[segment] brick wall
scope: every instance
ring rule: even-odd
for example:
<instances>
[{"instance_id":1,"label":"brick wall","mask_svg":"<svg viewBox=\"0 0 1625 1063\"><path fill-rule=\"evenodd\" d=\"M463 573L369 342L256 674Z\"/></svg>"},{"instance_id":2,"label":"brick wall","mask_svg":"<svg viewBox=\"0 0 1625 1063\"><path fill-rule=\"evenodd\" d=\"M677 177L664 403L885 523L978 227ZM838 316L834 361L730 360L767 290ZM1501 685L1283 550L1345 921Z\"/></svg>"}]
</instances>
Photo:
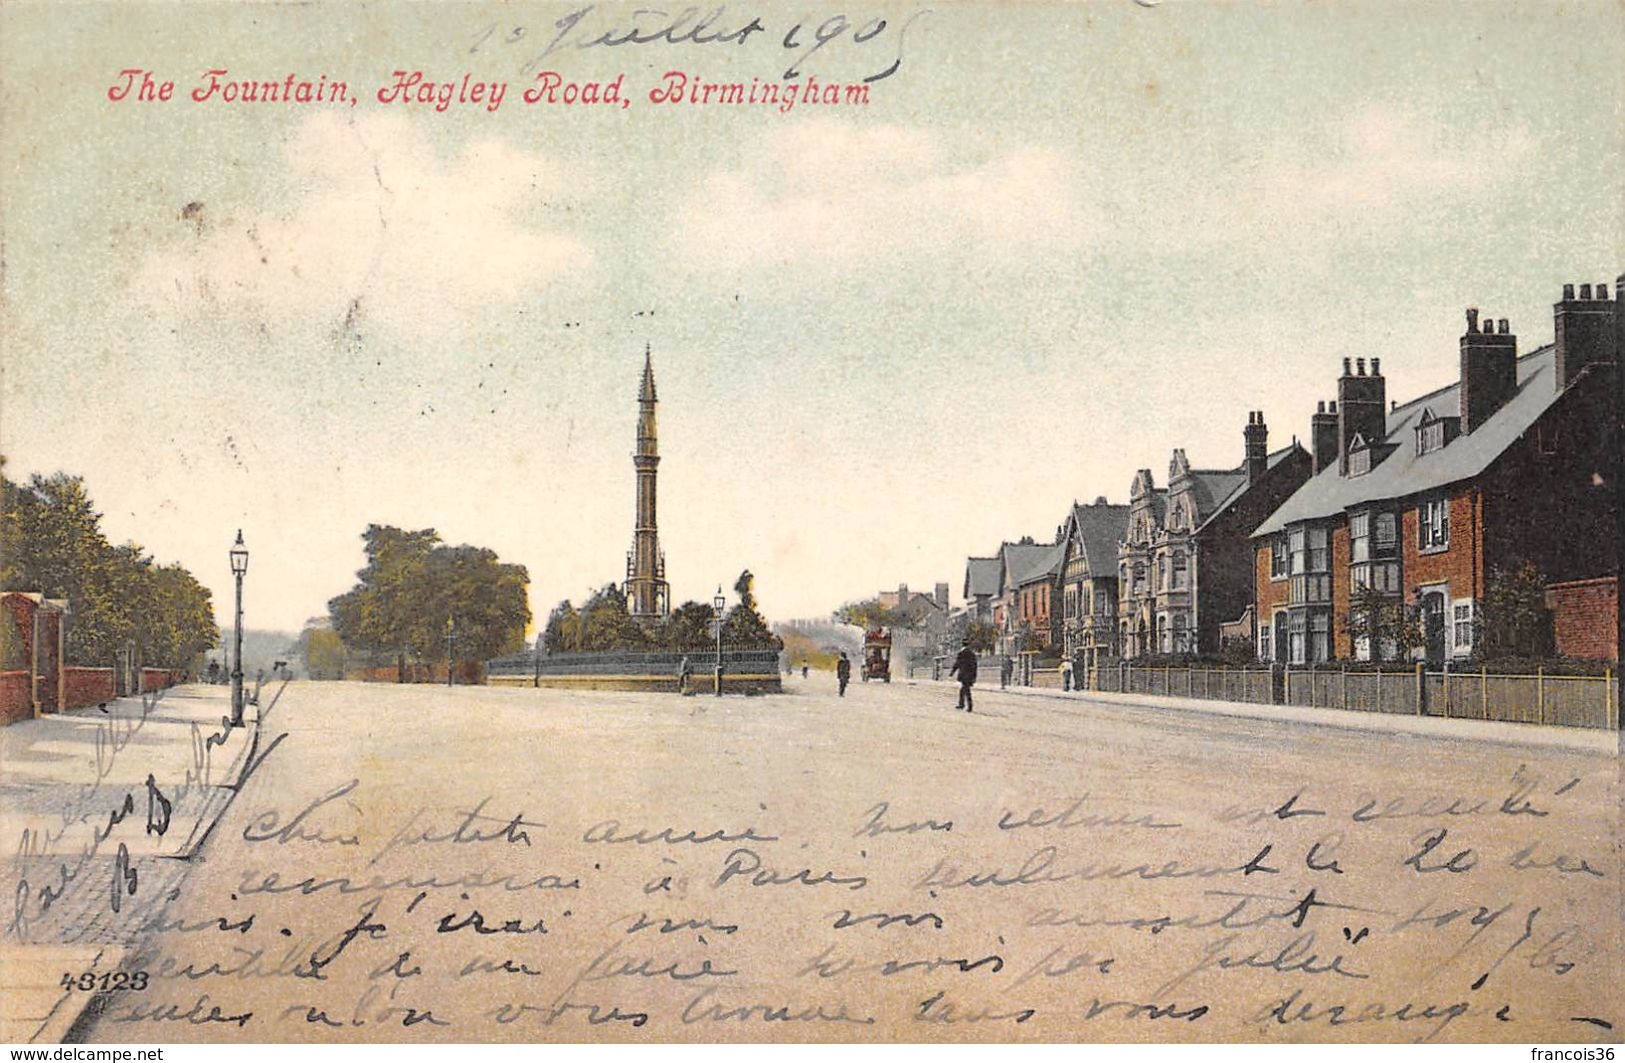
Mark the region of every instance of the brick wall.
<instances>
[{"instance_id":1,"label":"brick wall","mask_svg":"<svg viewBox=\"0 0 1625 1063\"><path fill-rule=\"evenodd\" d=\"M1552 614L1557 653L1565 657L1617 661L1619 641L1618 577L1596 579L1554 584L1548 588L1548 605Z\"/></svg>"},{"instance_id":2,"label":"brick wall","mask_svg":"<svg viewBox=\"0 0 1625 1063\"><path fill-rule=\"evenodd\" d=\"M1410 588L1446 582L1452 599L1476 599L1482 597L1482 531L1473 511L1476 492L1464 488L1448 497L1449 547L1441 551L1425 553L1418 549L1419 500L1412 499L1401 512L1400 528L1403 572L1408 602Z\"/></svg>"},{"instance_id":3,"label":"brick wall","mask_svg":"<svg viewBox=\"0 0 1625 1063\"><path fill-rule=\"evenodd\" d=\"M0 726L8 725L19 720L33 718L30 674L24 670L0 673Z\"/></svg>"},{"instance_id":4,"label":"brick wall","mask_svg":"<svg viewBox=\"0 0 1625 1063\"><path fill-rule=\"evenodd\" d=\"M64 697L66 710L107 703L116 697L114 669L67 666L64 670Z\"/></svg>"},{"instance_id":5,"label":"brick wall","mask_svg":"<svg viewBox=\"0 0 1625 1063\"><path fill-rule=\"evenodd\" d=\"M1277 608L1284 608L1287 604L1290 591L1290 580L1272 580L1270 576L1272 559L1273 541L1272 537L1260 545L1255 544L1254 598L1257 607L1255 623L1260 626L1267 625L1271 627L1270 638L1272 648L1274 644L1274 613Z\"/></svg>"},{"instance_id":6,"label":"brick wall","mask_svg":"<svg viewBox=\"0 0 1625 1063\"><path fill-rule=\"evenodd\" d=\"M1345 520L1330 528L1330 573L1332 618L1332 657L1339 659L1352 659L1354 655L1349 620L1352 592L1351 543L1348 525Z\"/></svg>"}]
</instances>

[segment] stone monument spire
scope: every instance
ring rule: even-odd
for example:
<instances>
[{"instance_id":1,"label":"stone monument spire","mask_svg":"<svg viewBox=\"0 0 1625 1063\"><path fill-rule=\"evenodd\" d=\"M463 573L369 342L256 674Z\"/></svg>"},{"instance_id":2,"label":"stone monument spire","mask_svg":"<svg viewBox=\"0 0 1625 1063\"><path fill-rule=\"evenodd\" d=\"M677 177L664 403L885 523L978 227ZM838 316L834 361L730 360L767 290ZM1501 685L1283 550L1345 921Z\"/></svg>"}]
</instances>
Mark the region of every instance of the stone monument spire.
<instances>
[{"instance_id":1,"label":"stone monument spire","mask_svg":"<svg viewBox=\"0 0 1625 1063\"><path fill-rule=\"evenodd\" d=\"M646 343L645 359L638 401L639 409L636 436L636 448L633 459L636 475L636 511L633 545L628 557L625 591L628 611L633 618L660 619L670 613L669 585L665 578L664 557L659 545L656 512L656 485L659 460L656 421L657 397L650 349Z\"/></svg>"}]
</instances>

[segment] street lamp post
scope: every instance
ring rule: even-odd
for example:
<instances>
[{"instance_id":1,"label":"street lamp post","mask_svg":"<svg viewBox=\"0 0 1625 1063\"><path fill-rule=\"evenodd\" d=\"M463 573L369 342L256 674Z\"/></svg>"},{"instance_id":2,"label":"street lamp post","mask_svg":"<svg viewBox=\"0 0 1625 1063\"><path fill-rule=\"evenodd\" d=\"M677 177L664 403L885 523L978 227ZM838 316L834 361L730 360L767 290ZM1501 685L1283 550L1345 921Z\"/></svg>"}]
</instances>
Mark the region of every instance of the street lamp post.
<instances>
[{"instance_id":1,"label":"street lamp post","mask_svg":"<svg viewBox=\"0 0 1625 1063\"><path fill-rule=\"evenodd\" d=\"M243 611L242 601L243 581L248 565L248 554L240 528L234 544L229 552L231 568L235 578L235 592L234 658L231 676L232 686L232 727L244 726L243 673L242 668L242 633Z\"/></svg>"},{"instance_id":2,"label":"street lamp post","mask_svg":"<svg viewBox=\"0 0 1625 1063\"><path fill-rule=\"evenodd\" d=\"M715 613L716 635L715 694L718 698L722 695L724 671L722 651L723 614L726 604L726 600L719 585L713 604Z\"/></svg>"},{"instance_id":3,"label":"street lamp post","mask_svg":"<svg viewBox=\"0 0 1625 1063\"><path fill-rule=\"evenodd\" d=\"M447 638L448 676L447 683L448 687L454 686L454 669L455 622L453 617L448 617L446 640Z\"/></svg>"}]
</instances>

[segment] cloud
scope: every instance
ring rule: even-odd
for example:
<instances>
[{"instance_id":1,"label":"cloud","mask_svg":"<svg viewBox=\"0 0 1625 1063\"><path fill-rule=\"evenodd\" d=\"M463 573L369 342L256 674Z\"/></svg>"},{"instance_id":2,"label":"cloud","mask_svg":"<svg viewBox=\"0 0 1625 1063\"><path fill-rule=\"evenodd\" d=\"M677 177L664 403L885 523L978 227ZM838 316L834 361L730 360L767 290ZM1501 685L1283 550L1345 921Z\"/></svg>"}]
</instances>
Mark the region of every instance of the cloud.
<instances>
[{"instance_id":1,"label":"cloud","mask_svg":"<svg viewBox=\"0 0 1625 1063\"><path fill-rule=\"evenodd\" d=\"M1265 173L1260 186L1266 198L1299 215L1334 209L1347 212L1385 211L1422 200L1480 190L1512 177L1537 143L1526 128L1515 126L1487 132L1455 130L1402 109L1375 105L1345 114L1327 127L1316 140L1299 145L1277 144L1276 158ZM1314 151L1313 157L1305 157L1305 147Z\"/></svg>"},{"instance_id":2,"label":"cloud","mask_svg":"<svg viewBox=\"0 0 1625 1063\"><path fill-rule=\"evenodd\" d=\"M945 144L941 134L900 126L854 127L827 119L781 127L761 138L737 168L713 171L679 204L676 230L682 255L701 268L726 269L768 265L838 265L844 268L909 259L925 262L945 255L964 256L992 266L1071 247L1085 238L1091 228L1066 157L1045 147L1027 147L967 162L959 147Z\"/></svg>"},{"instance_id":3,"label":"cloud","mask_svg":"<svg viewBox=\"0 0 1625 1063\"><path fill-rule=\"evenodd\" d=\"M442 157L410 121L390 114L351 119L322 113L303 122L291 135L284 151L285 180L298 191L291 209L220 219L213 204L190 204L182 213L187 241L154 250L134 275L134 295L149 309L178 316L226 312L260 320L299 315L344 326L362 306L370 324L384 324L406 332L428 329L439 319L484 304L504 302L591 265L592 253L578 237L534 224L523 216L545 197L565 189L564 177L546 160L493 141L474 142L452 157Z\"/></svg>"}]
</instances>

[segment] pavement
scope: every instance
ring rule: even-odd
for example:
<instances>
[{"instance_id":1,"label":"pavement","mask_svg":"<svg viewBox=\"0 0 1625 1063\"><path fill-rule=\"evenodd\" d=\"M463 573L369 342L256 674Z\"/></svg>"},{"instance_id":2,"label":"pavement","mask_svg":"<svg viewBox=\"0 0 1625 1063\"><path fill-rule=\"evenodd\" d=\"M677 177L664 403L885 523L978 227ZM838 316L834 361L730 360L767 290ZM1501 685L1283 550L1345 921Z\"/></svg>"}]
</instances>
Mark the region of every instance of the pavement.
<instances>
[{"instance_id":1,"label":"pavement","mask_svg":"<svg viewBox=\"0 0 1625 1063\"><path fill-rule=\"evenodd\" d=\"M0 888L11 901L0 945L0 1041L13 1044L60 1042L98 990L111 984L131 945L158 924L210 830L231 801L259 737L258 708L249 706L245 727L230 728L228 687L189 685L16 723L0 730Z\"/></svg>"},{"instance_id":2,"label":"pavement","mask_svg":"<svg viewBox=\"0 0 1625 1063\"><path fill-rule=\"evenodd\" d=\"M996 682L975 686L977 696L990 691L1021 697L1045 698L1068 702L1139 708L1152 713L1167 711L1279 722L1375 733L1405 734L1435 738L1615 754L1625 753L1625 730L1620 731L1397 714L1362 712L1328 708L1250 703L1198 698L1090 691L1064 691L1051 687L1012 686L1000 689ZM957 690L954 680L902 679L901 683Z\"/></svg>"}]
</instances>

